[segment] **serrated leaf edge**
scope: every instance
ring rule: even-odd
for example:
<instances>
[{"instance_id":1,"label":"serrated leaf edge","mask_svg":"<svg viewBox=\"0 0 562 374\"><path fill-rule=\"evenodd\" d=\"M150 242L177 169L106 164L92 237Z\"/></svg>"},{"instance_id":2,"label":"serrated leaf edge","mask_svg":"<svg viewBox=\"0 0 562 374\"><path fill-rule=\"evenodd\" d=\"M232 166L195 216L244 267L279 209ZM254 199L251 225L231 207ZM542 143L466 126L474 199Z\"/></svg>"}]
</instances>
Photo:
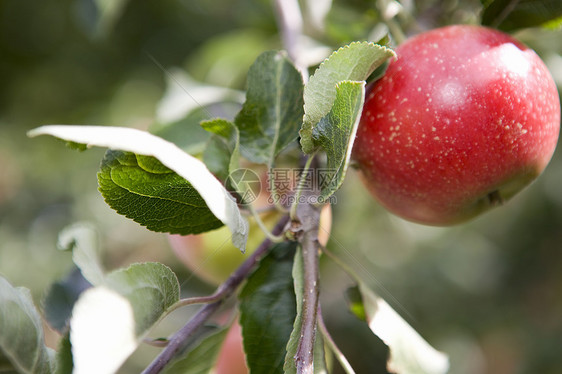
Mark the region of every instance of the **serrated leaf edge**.
<instances>
[{"instance_id":1,"label":"serrated leaf edge","mask_svg":"<svg viewBox=\"0 0 562 374\"><path fill-rule=\"evenodd\" d=\"M241 213L235 201L229 193L200 160L186 153L174 144L151 134L137 129L120 127L63 125L45 125L27 132L28 136L33 137L40 135L49 135L69 141L84 144L88 147L96 146L125 151L157 158L162 164L174 171L191 183L205 201L212 213L221 221L229 227L232 233L232 243L244 253L249 229L248 223Z\"/></svg>"}]
</instances>

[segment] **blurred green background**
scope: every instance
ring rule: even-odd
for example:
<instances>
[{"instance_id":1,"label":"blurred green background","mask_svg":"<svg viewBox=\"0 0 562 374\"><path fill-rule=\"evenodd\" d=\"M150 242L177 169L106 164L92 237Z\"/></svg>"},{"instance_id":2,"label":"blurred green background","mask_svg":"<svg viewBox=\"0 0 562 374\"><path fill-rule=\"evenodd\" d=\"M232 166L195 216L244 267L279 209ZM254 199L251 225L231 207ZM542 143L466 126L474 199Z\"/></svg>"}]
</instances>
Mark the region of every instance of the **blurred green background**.
<instances>
[{"instance_id":1,"label":"blurred green background","mask_svg":"<svg viewBox=\"0 0 562 374\"><path fill-rule=\"evenodd\" d=\"M111 211L97 191L96 171L104 151L98 148L78 154L52 138L27 139L25 131L43 124L56 123L128 126L144 129L163 127L171 114L157 111L171 79L159 65L178 76L187 72L192 79L184 88L196 90L206 84L243 91L246 71L259 52L282 47L272 0L168 0L164 1L26 0L0 0L0 271L13 285L29 287L38 306L51 283L66 276L72 269L71 255L56 250L57 232L75 221L90 221L99 228L104 263L109 270L136 261L162 261L178 273L183 289L195 293L211 292L212 288L191 276L174 257L163 234L152 233ZM370 198L353 171L336 198L331 249L359 268L362 275L409 323L437 348L451 354L452 373L562 373L562 151L558 150L542 178L506 205L467 224L450 228L431 228L409 223L387 214ZM385 373L386 347L347 311L344 294L351 281L325 262L322 299L330 330L358 373ZM381 36L380 15L371 0L334 1L321 26L317 24L322 7L331 1L304 1L306 32L321 55L348 42ZM402 2L411 17L398 18L406 34L451 23L477 22L481 4L476 1L435 1ZM542 56L562 89L562 31L527 29L515 34ZM137 372L158 350L144 347L148 355L135 353L122 372ZM181 324L188 316L177 312L172 319ZM193 98L185 93L183 105L193 106ZM49 334L49 343L54 346L57 335Z\"/></svg>"}]
</instances>

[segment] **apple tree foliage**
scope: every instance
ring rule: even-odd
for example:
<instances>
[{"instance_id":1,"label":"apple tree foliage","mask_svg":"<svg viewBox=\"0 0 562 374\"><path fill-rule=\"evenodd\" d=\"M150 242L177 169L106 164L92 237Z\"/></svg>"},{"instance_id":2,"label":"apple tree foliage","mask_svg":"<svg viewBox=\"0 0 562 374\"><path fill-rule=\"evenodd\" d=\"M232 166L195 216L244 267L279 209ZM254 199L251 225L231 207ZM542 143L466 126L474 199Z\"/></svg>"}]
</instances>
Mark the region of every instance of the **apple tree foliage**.
<instances>
[{"instance_id":1,"label":"apple tree foliage","mask_svg":"<svg viewBox=\"0 0 562 374\"><path fill-rule=\"evenodd\" d=\"M366 80L394 54L389 47L369 42L353 42L333 52L305 82L302 73L284 51L266 51L258 57L248 72L245 99L240 109L229 118L202 118L193 111L184 116L201 124L185 137L177 138L168 127L155 134L120 127L48 125L30 131L29 136L50 135L63 140L73 148L84 150L93 146L108 148L98 172L99 191L112 209L152 231L175 234L199 234L226 225L231 231L233 244L244 252L248 235L245 207L238 204L227 188L227 175L239 168L243 159L275 169L278 158L289 152L316 157L328 173L328 181L317 194L324 202L338 190L344 181L364 100ZM89 225L77 224L60 233L59 248L70 252L80 273L52 285L43 303L46 321L63 336L56 352L44 344L42 321L28 290L16 287L0 276L0 371L28 373L114 373L149 335L151 328L187 301L180 298L180 286L176 275L165 265L152 262L133 264L126 268L107 271L100 263L96 233ZM307 316L304 310L306 266L303 262L303 248L299 242L287 239L271 246L253 269L244 273L245 282L220 287L240 287L237 297L247 362L252 373L300 373L296 361ZM398 373L446 373L449 366L447 356L433 348L347 265L335 258L357 284L349 293L349 308L390 348L388 370ZM205 326L202 319L162 369L167 373L205 373L211 369L227 331L227 327ZM510 12L503 12L512 1L483 1L482 23L506 30L556 23L562 15L558 1L518 2ZM328 373L335 360L349 373L354 371L325 330L314 326L317 334L313 341L314 373ZM101 22L110 22L115 15L99 1ZM173 337L153 342L171 345ZM120 12L125 1L120 1L114 11Z\"/></svg>"}]
</instances>

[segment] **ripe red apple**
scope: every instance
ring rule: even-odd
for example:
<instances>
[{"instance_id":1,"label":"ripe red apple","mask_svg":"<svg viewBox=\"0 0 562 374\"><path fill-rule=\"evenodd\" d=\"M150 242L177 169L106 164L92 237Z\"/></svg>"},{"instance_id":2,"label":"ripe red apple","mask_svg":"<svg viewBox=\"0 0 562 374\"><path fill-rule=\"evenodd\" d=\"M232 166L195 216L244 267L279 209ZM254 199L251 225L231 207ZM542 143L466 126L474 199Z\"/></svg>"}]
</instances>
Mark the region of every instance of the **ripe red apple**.
<instances>
[{"instance_id":1,"label":"ripe red apple","mask_svg":"<svg viewBox=\"0 0 562 374\"><path fill-rule=\"evenodd\" d=\"M354 157L360 168L366 185L375 198L390 211L408 220L431 225L448 225L464 221L510 198L537 177L547 165L555 149L560 129L560 102L555 84L545 65L534 52L508 35L495 30L477 26L460 25L435 29L412 37L396 49L397 58L390 63L384 76L371 87L367 96L354 147Z\"/></svg>"}]
</instances>

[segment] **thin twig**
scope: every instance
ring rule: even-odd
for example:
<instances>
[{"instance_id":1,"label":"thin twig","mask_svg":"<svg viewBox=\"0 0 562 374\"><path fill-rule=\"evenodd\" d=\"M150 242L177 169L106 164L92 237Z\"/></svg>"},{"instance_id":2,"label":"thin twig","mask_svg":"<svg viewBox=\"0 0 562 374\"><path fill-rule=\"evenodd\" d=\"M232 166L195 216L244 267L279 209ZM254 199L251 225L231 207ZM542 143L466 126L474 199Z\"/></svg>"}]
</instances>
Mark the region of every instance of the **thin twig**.
<instances>
[{"instance_id":1,"label":"thin twig","mask_svg":"<svg viewBox=\"0 0 562 374\"><path fill-rule=\"evenodd\" d=\"M251 272L259 261L268 251L271 245L270 239L265 239L256 250L236 271L232 273L228 279L218 287L216 291L212 296L218 300L205 305L170 339L168 344L156 358L142 373L145 374L153 374L160 373L163 369L175 356L182 349L189 338L193 336L194 332L208 320L219 308L226 297L231 295L236 289ZM272 231L276 235L280 234L285 228L289 219L288 216L283 216Z\"/></svg>"},{"instance_id":2,"label":"thin twig","mask_svg":"<svg viewBox=\"0 0 562 374\"><path fill-rule=\"evenodd\" d=\"M290 216L292 220L296 220L297 210L305 184L308 179L308 174L315 171L310 170L312 163L315 159L316 154L312 154L307 158L302 172L295 192L293 205L291 207L290 212Z\"/></svg>"},{"instance_id":3,"label":"thin twig","mask_svg":"<svg viewBox=\"0 0 562 374\"><path fill-rule=\"evenodd\" d=\"M302 247L303 265L304 270L302 310L301 333L297 350L294 358L297 371L298 374L314 374L314 346L316 335L319 292L319 266L318 262L319 248L318 236L320 212L320 208L308 203L298 205L297 213L298 223L292 223L298 225L294 228L298 230L297 236ZM307 193L304 197L310 197Z\"/></svg>"}]
</instances>

